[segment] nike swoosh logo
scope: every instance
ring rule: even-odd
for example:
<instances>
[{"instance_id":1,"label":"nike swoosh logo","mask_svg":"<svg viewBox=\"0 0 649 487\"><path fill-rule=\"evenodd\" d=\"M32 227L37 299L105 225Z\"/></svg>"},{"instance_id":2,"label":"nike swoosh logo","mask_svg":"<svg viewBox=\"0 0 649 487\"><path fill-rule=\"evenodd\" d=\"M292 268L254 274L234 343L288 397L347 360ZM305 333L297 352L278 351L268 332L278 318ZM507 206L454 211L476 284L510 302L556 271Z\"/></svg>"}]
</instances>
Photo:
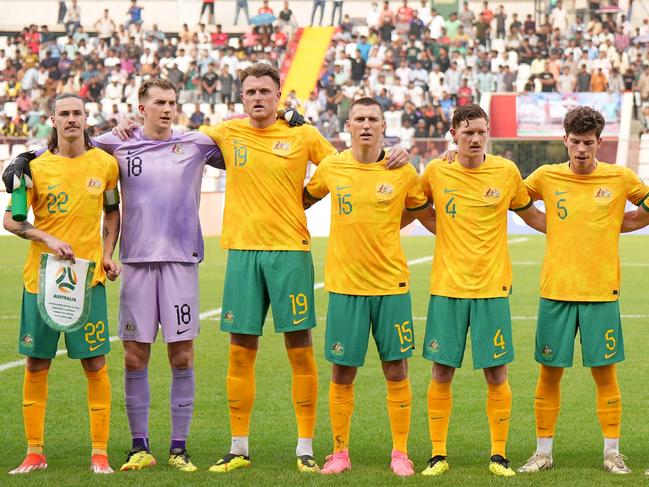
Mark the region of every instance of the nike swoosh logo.
<instances>
[{"instance_id":1,"label":"nike swoosh logo","mask_svg":"<svg viewBox=\"0 0 649 487\"><path fill-rule=\"evenodd\" d=\"M493 354L493 358L496 359L501 357L507 353L507 351L506 351L499 353L495 353Z\"/></svg>"},{"instance_id":2,"label":"nike swoosh logo","mask_svg":"<svg viewBox=\"0 0 649 487\"><path fill-rule=\"evenodd\" d=\"M22 406L25 407L27 407L32 406L36 404L36 401L33 401L29 402L23 402Z\"/></svg>"},{"instance_id":3,"label":"nike swoosh logo","mask_svg":"<svg viewBox=\"0 0 649 487\"><path fill-rule=\"evenodd\" d=\"M91 411L94 412L105 410L106 410L106 407L91 407Z\"/></svg>"},{"instance_id":4,"label":"nike swoosh logo","mask_svg":"<svg viewBox=\"0 0 649 487\"><path fill-rule=\"evenodd\" d=\"M568 191L561 191L555 190L555 195L557 196L562 195L568 193Z\"/></svg>"},{"instance_id":5,"label":"nike swoosh logo","mask_svg":"<svg viewBox=\"0 0 649 487\"><path fill-rule=\"evenodd\" d=\"M133 155L131 154L135 152L135 150L134 149L127 149L127 155Z\"/></svg>"},{"instance_id":6,"label":"nike swoosh logo","mask_svg":"<svg viewBox=\"0 0 649 487\"><path fill-rule=\"evenodd\" d=\"M610 404L614 404L619 402L621 400L617 399L613 399L615 400L608 400L607 403Z\"/></svg>"},{"instance_id":7,"label":"nike swoosh logo","mask_svg":"<svg viewBox=\"0 0 649 487\"><path fill-rule=\"evenodd\" d=\"M53 185L48 185L48 190L52 190L59 186L60 186L61 183Z\"/></svg>"},{"instance_id":8,"label":"nike swoosh logo","mask_svg":"<svg viewBox=\"0 0 649 487\"><path fill-rule=\"evenodd\" d=\"M459 190L455 189L444 188L444 193L451 193L456 192Z\"/></svg>"},{"instance_id":9,"label":"nike swoosh logo","mask_svg":"<svg viewBox=\"0 0 649 487\"><path fill-rule=\"evenodd\" d=\"M92 346L89 347L89 351L91 351L91 352L96 350L102 345L100 344Z\"/></svg>"},{"instance_id":10,"label":"nike swoosh logo","mask_svg":"<svg viewBox=\"0 0 649 487\"><path fill-rule=\"evenodd\" d=\"M611 358L617 354L617 351L613 352L609 354L610 353L605 353L604 358L607 359Z\"/></svg>"},{"instance_id":11,"label":"nike swoosh logo","mask_svg":"<svg viewBox=\"0 0 649 487\"><path fill-rule=\"evenodd\" d=\"M180 404L179 403L179 407L181 407L181 408L189 406L193 404L193 402L188 402L190 403Z\"/></svg>"},{"instance_id":12,"label":"nike swoosh logo","mask_svg":"<svg viewBox=\"0 0 649 487\"><path fill-rule=\"evenodd\" d=\"M348 186L336 186L336 190L339 191L345 189L347 189L353 187L350 185Z\"/></svg>"},{"instance_id":13,"label":"nike swoosh logo","mask_svg":"<svg viewBox=\"0 0 649 487\"><path fill-rule=\"evenodd\" d=\"M177 330L177 335L180 335L190 330L190 328L183 330Z\"/></svg>"},{"instance_id":14,"label":"nike swoosh logo","mask_svg":"<svg viewBox=\"0 0 649 487\"><path fill-rule=\"evenodd\" d=\"M412 345L410 345L406 347L401 347L400 349L400 353L401 351L402 353L407 351L412 348Z\"/></svg>"},{"instance_id":15,"label":"nike swoosh logo","mask_svg":"<svg viewBox=\"0 0 649 487\"><path fill-rule=\"evenodd\" d=\"M307 317L305 317L298 320L293 319L293 325L297 325L303 322L309 318Z\"/></svg>"},{"instance_id":16,"label":"nike swoosh logo","mask_svg":"<svg viewBox=\"0 0 649 487\"><path fill-rule=\"evenodd\" d=\"M440 417L430 417L431 420L436 420L445 418L442 416L438 416Z\"/></svg>"}]
</instances>

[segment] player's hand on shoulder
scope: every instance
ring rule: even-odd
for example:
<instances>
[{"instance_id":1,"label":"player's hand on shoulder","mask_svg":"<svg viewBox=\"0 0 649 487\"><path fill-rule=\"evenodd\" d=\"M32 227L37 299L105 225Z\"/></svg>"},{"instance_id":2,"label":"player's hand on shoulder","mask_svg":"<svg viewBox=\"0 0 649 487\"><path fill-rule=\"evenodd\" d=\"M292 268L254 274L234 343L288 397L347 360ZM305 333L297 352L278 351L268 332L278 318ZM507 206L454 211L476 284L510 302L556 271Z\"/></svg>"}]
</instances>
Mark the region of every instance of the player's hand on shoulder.
<instances>
[{"instance_id":1,"label":"player's hand on shoulder","mask_svg":"<svg viewBox=\"0 0 649 487\"><path fill-rule=\"evenodd\" d=\"M19 188L21 184L21 178L24 178L26 188L31 188L33 185L30 167L30 163L36 156L36 151L28 151L22 153L15 157L11 163L7 167L3 173L2 178L7 192L10 193Z\"/></svg>"},{"instance_id":2,"label":"player's hand on shoulder","mask_svg":"<svg viewBox=\"0 0 649 487\"><path fill-rule=\"evenodd\" d=\"M389 169L395 169L403 166L409 163L409 154L407 150L401 146L397 145L387 149L386 150L388 156L386 166Z\"/></svg>"},{"instance_id":3,"label":"player's hand on shoulder","mask_svg":"<svg viewBox=\"0 0 649 487\"><path fill-rule=\"evenodd\" d=\"M115 281L121 272L121 266L115 262L111 257L104 256L102 264L107 276L110 281Z\"/></svg>"},{"instance_id":4,"label":"player's hand on shoulder","mask_svg":"<svg viewBox=\"0 0 649 487\"><path fill-rule=\"evenodd\" d=\"M447 151L442 154L440 158L449 164L452 163L456 156L458 151L455 149L448 149Z\"/></svg>"},{"instance_id":5,"label":"player's hand on shoulder","mask_svg":"<svg viewBox=\"0 0 649 487\"><path fill-rule=\"evenodd\" d=\"M141 126L135 121L130 119L124 118L116 127L112 129L112 134L118 136L123 142L133 137L133 130Z\"/></svg>"},{"instance_id":6,"label":"player's hand on shoulder","mask_svg":"<svg viewBox=\"0 0 649 487\"><path fill-rule=\"evenodd\" d=\"M71 261L73 264L75 261L75 257L71 245L52 236L48 235L45 239L44 242L58 257L62 259Z\"/></svg>"},{"instance_id":7,"label":"player's hand on shoulder","mask_svg":"<svg viewBox=\"0 0 649 487\"><path fill-rule=\"evenodd\" d=\"M294 127L303 125L305 123L305 119L296 109L291 108L287 109L282 109L278 111L278 115L282 118L288 123L289 127Z\"/></svg>"}]
</instances>

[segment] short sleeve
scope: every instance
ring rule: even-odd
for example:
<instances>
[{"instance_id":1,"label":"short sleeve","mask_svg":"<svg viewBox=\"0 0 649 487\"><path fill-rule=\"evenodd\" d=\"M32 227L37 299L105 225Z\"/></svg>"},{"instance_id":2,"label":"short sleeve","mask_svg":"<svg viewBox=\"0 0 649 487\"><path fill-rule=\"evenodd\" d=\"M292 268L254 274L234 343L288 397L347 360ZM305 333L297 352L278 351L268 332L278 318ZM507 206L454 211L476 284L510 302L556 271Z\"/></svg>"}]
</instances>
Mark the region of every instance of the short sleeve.
<instances>
[{"instance_id":1,"label":"short sleeve","mask_svg":"<svg viewBox=\"0 0 649 487\"><path fill-rule=\"evenodd\" d=\"M333 145L316 129L309 125L303 126L303 130L308 131L309 135L308 139L309 141L309 159L313 164L317 165L326 157L337 153L337 151Z\"/></svg>"},{"instance_id":2,"label":"short sleeve","mask_svg":"<svg viewBox=\"0 0 649 487\"><path fill-rule=\"evenodd\" d=\"M200 151L203 155L208 165L216 168L225 170L225 164L222 152L213 139L212 139L204 133L196 132L195 142Z\"/></svg>"},{"instance_id":3,"label":"short sleeve","mask_svg":"<svg viewBox=\"0 0 649 487\"><path fill-rule=\"evenodd\" d=\"M509 208L513 211L521 211L531 207L532 201L525 184L521 176L519 169L512 163L511 171L513 180L513 193Z\"/></svg>"},{"instance_id":4,"label":"short sleeve","mask_svg":"<svg viewBox=\"0 0 649 487\"><path fill-rule=\"evenodd\" d=\"M111 190L117 188L118 183L119 179L119 166L117 161L114 157L110 157L109 159L107 179L106 186L106 190Z\"/></svg>"},{"instance_id":5,"label":"short sleeve","mask_svg":"<svg viewBox=\"0 0 649 487\"><path fill-rule=\"evenodd\" d=\"M92 142L95 147L100 149L112 155L123 142L118 136L111 133L112 132L108 132L99 136L92 138Z\"/></svg>"},{"instance_id":6,"label":"short sleeve","mask_svg":"<svg viewBox=\"0 0 649 487\"><path fill-rule=\"evenodd\" d=\"M434 204L432 182L432 174L434 167L431 160L427 165L423 173L419 179L421 189L422 189L426 197L431 204Z\"/></svg>"},{"instance_id":7,"label":"short sleeve","mask_svg":"<svg viewBox=\"0 0 649 487\"><path fill-rule=\"evenodd\" d=\"M409 184L405 202L406 209L413 211L421 210L429 206L429 199L423 191L420 178L418 177L414 168L406 166L412 171L410 175Z\"/></svg>"},{"instance_id":8,"label":"short sleeve","mask_svg":"<svg viewBox=\"0 0 649 487\"><path fill-rule=\"evenodd\" d=\"M532 200L538 200L542 199L542 189L541 185L542 167L537 169L525 179L524 183L527 189L527 191Z\"/></svg>"},{"instance_id":9,"label":"short sleeve","mask_svg":"<svg viewBox=\"0 0 649 487\"><path fill-rule=\"evenodd\" d=\"M629 169L627 167L624 171L626 194L627 200L638 206L642 206L644 210L649 211L649 201L647 201L647 196L649 196L649 187L643 183L639 176Z\"/></svg>"},{"instance_id":10,"label":"short sleeve","mask_svg":"<svg viewBox=\"0 0 649 487\"><path fill-rule=\"evenodd\" d=\"M326 183L326 175L328 171L328 165L325 163L318 166L306 186L305 189L308 194L317 199L322 199L330 192Z\"/></svg>"},{"instance_id":11,"label":"short sleeve","mask_svg":"<svg viewBox=\"0 0 649 487\"><path fill-rule=\"evenodd\" d=\"M213 126L201 125L199 128L199 132L203 133L212 139L217 145L222 144L225 136L226 125L223 123Z\"/></svg>"}]
</instances>

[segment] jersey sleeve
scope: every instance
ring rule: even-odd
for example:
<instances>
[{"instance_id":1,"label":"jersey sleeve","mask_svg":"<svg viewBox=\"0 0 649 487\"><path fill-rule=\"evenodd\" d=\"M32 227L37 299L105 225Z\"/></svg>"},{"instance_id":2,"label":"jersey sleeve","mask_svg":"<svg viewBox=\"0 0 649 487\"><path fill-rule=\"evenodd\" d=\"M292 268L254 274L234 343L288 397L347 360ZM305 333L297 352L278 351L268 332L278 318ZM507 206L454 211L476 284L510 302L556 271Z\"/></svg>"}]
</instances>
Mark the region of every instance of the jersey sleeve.
<instances>
[{"instance_id":1,"label":"jersey sleeve","mask_svg":"<svg viewBox=\"0 0 649 487\"><path fill-rule=\"evenodd\" d=\"M199 127L199 132L203 133L212 139L217 145L222 143L225 132L225 124L222 123L215 126L211 126L203 125Z\"/></svg>"},{"instance_id":2,"label":"jersey sleeve","mask_svg":"<svg viewBox=\"0 0 649 487\"><path fill-rule=\"evenodd\" d=\"M412 166L407 166L409 170L410 174L408 190L406 195L405 204L406 209L410 211L417 211L426 208L429 204L429 199L422 188L421 181L416 172Z\"/></svg>"},{"instance_id":3,"label":"jersey sleeve","mask_svg":"<svg viewBox=\"0 0 649 487\"><path fill-rule=\"evenodd\" d=\"M513 193L509 208L513 211L521 211L530 207L533 201L528 191L517 166L512 163L511 169L514 187L513 189Z\"/></svg>"},{"instance_id":4,"label":"jersey sleeve","mask_svg":"<svg viewBox=\"0 0 649 487\"><path fill-rule=\"evenodd\" d=\"M92 142L94 146L112 155L123 142L118 136L111 133L110 131L106 133L92 138Z\"/></svg>"},{"instance_id":5,"label":"jersey sleeve","mask_svg":"<svg viewBox=\"0 0 649 487\"><path fill-rule=\"evenodd\" d=\"M197 131L195 139L195 143L205 158L207 164L213 167L224 170L226 169L223 155L219 147L215 142L215 141L205 134Z\"/></svg>"},{"instance_id":6,"label":"jersey sleeve","mask_svg":"<svg viewBox=\"0 0 649 487\"><path fill-rule=\"evenodd\" d=\"M542 177L542 168L540 167L527 177L524 182L528 193L532 200L538 200L542 199L542 189L541 185Z\"/></svg>"},{"instance_id":7,"label":"jersey sleeve","mask_svg":"<svg viewBox=\"0 0 649 487\"><path fill-rule=\"evenodd\" d=\"M338 153L335 148L316 128L309 125L303 126L305 131L308 131L309 135L308 139L309 141L309 159L313 164L318 165L325 157Z\"/></svg>"},{"instance_id":8,"label":"jersey sleeve","mask_svg":"<svg viewBox=\"0 0 649 487\"><path fill-rule=\"evenodd\" d=\"M109 159L107 179L106 190L116 189L118 184L119 178L119 166L117 161L114 157L110 157Z\"/></svg>"},{"instance_id":9,"label":"jersey sleeve","mask_svg":"<svg viewBox=\"0 0 649 487\"><path fill-rule=\"evenodd\" d=\"M326 183L327 166L326 162L318 166L306 186L305 191L314 198L318 199L322 199L329 193L329 189Z\"/></svg>"},{"instance_id":10,"label":"jersey sleeve","mask_svg":"<svg viewBox=\"0 0 649 487\"><path fill-rule=\"evenodd\" d=\"M629 169L627 167L624 172L625 180L626 194L627 200L638 206L642 206L644 210L649 211L649 202L647 198L649 195L649 187L643 183L639 176Z\"/></svg>"},{"instance_id":11,"label":"jersey sleeve","mask_svg":"<svg viewBox=\"0 0 649 487\"><path fill-rule=\"evenodd\" d=\"M432 161L430 161L420 178L419 177L420 186L429 202L434 205L432 182L432 175L434 168Z\"/></svg>"}]
</instances>

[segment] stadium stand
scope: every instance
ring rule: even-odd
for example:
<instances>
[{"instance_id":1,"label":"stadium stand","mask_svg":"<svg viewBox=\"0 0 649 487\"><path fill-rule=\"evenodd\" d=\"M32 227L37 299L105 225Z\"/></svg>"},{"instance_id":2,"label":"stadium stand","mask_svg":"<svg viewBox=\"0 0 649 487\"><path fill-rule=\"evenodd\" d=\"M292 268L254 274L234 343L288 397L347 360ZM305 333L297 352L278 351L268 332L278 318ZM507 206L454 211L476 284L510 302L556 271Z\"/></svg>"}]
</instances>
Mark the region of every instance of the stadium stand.
<instances>
[{"instance_id":1,"label":"stadium stand","mask_svg":"<svg viewBox=\"0 0 649 487\"><path fill-rule=\"evenodd\" d=\"M181 107L176 126L187 129L241 115L239 71L257 60L279 66L285 82L283 103L296 107L340 148L348 141L343 124L354 96L368 95L376 97L384 107L387 125L386 136L411 150L417 170L446 147L445 135L455 106L479 100L492 92L525 92L634 91L637 116L646 128L645 108L649 102L649 18L633 28L629 14L612 1L609 7L598 10L567 11L560 1L548 6L548 13L535 20L532 15L520 16L492 3L471 2L460 7L460 12L442 16L425 1L394 0L382 3L366 2L363 8L345 6L342 22L333 29L299 26L288 2L270 2L269 11L256 13L256 5L250 6L253 24L243 28L184 24L175 32L164 32L156 25L153 13L144 9L141 21L130 22L107 9L98 20L82 17L78 26L72 17L58 25L27 25L20 31L0 34L0 162L16 152L16 147L42 144L49 134L49 102L56 94L74 92L86 99L88 112L97 134L111 128L126 116L137 117L137 89L144 78L159 76L170 80L178 88ZM223 181L205 186L222 189ZM318 74L317 59L324 59Z\"/></svg>"}]
</instances>

